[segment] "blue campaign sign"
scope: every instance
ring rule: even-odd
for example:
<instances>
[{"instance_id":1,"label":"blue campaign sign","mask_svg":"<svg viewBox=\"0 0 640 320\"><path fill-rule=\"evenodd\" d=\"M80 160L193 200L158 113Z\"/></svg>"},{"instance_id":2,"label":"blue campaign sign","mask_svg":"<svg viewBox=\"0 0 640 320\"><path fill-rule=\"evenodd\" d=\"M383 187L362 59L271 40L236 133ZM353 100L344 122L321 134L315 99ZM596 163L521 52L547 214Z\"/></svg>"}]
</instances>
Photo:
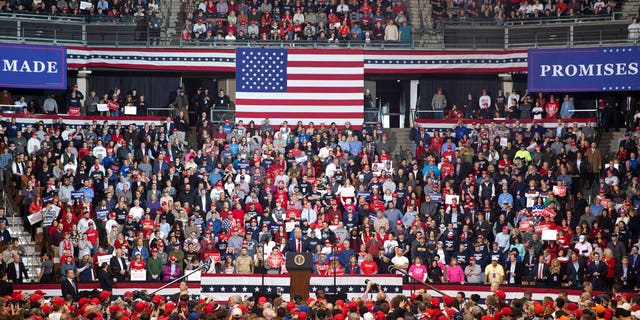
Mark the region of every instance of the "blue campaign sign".
<instances>
[{"instance_id":1,"label":"blue campaign sign","mask_svg":"<svg viewBox=\"0 0 640 320\"><path fill-rule=\"evenodd\" d=\"M574 49L529 49L528 54L528 91L533 92L591 92L614 91L634 91L640 89L640 47L636 46L621 47L584 48Z\"/></svg>"},{"instance_id":2,"label":"blue campaign sign","mask_svg":"<svg viewBox=\"0 0 640 320\"><path fill-rule=\"evenodd\" d=\"M15 88L65 89L67 88L66 47L25 45L9 44L0 44L0 87Z\"/></svg>"}]
</instances>

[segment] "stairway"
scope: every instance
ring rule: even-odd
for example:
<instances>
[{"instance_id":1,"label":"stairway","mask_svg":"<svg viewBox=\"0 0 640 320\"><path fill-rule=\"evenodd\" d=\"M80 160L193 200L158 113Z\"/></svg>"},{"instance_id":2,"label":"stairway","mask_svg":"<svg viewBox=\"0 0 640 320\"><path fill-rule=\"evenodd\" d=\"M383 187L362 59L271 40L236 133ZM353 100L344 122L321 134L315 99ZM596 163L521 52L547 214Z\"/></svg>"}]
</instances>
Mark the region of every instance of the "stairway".
<instances>
[{"instance_id":1,"label":"stairway","mask_svg":"<svg viewBox=\"0 0 640 320\"><path fill-rule=\"evenodd\" d=\"M409 139L409 128L393 128L389 129L388 140L394 147L390 153L392 158L395 163L399 163L403 158L408 160L413 157L413 146Z\"/></svg>"},{"instance_id":2,"label":"stairway","mask_svg":"<svg viewBox=\"0 0 640 320\"><path fill-rule=\"evenodd\" d=\"M4 208L8 222L8 229L12 238L17 238L20 246L25 250L25 254L22 258L22 261L28 271L28 275L31 280L38 279L41 268L41 260L40 255L36 253L36 245L29 232L24 229L22 217L19 216L12 199L8 197L6 191L3 190L1 199L0 200L0 207Z\"/></svg>"},{"instance_id":3,"label":"stairway","mask_svg":"<svg viewBox=\"0 0 640 320\"><path fill-rule=\"evenodd\" d=\"M640 12L640 2L635 0L626 0L622 5L622 7L620 11L620 16L616 19L621 20L627 20L630 22L631 19L638 16Z\"/></svg>"},{"instance_id":4,"label":"stairway","mask_svg":"<svg viewBox=\"0 0 640 320\"><path fill-rule=\"evenodd\" d=\"M618 150L619 143L623 138L624 130L616 131L612 130L608 132L604 131L600 133L598 144L598 148L601 152L604 161L608 161L611 156L615 156Z\"/></svg>"},{"instance_id":5,"label":"stairway","mask_svg":"<svg viewBox=\"0 0 640 320\"><path fill-rule=\"evenodd\" d=\"M408 12L409 20L413 27L414 34L413 35L413 39L417 47L428 48L442 48L442 35L433 31L432 7L429 0L407 0L406 4Z\"/></svg>"},{"instance_id":6,"label":"stairway","mask_svg":"<svg viewBox=\"0 0 640 320\"><path fill-rule=\"evenodd\" d=\"M163 0L161 7L162 16L165 17L166 25L166 30L163 35L162 35L164 39L169 39L169 43L165 43L165 45L176 45L172 41L176 38L175 35L179 35L181 30L179 30L181 13L183 4L181 0Z\"/></svg>"}]
</instances>

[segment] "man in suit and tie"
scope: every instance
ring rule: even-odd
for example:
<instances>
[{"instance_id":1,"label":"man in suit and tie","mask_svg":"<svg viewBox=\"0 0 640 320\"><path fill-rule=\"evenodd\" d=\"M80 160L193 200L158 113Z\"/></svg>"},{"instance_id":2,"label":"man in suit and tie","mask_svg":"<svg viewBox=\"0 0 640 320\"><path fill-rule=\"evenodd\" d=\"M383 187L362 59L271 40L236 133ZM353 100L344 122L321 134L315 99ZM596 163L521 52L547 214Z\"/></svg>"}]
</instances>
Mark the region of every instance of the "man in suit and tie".
<instances>
[{"instance_id":1,"label":"man in suit and tie","mask_svg":"<svg viewBox=\"0 0 640 320\"><path fill-rule=\"evenodd\" d=\"M537 257L534 246L529 246L527 252L522 260L523 265L524 269L524 278L523 285L535 285L535 278L536 276L535 269L537 261Z\"/></svg>"},{"instance_id":2,"label":"man in suit and tie","mask_svg":"<svg viewBox=\"0 0 640 320\"><path fill-rule=\"evenodd\" d=\"M21 260L20 255L14 252L13 257L13 261L7 265L7 272L9 280L13 283L23 283L25 279L29 279L26 268L24 264Z\"/></svg>"},{"instance_id":3,"label":"man in suit and tie","mask_svg":"<svg viewBox=\"0 0 640 320\"><path fill-rule=\"evenodd\" d=\"M161 152L158 156L153 165L153 173L157 174L157 173L161 172L164 177L167 174L169 169L169 165L165 162L164 156L164 152Z\"/></svg>"},{"instance_id":4,"label":"man in suit and tie","mask_svg":"<svg viewBox=\"0 0 640 320\"><path fill-rule=\"evenodd\" d=\"M292 252L296 253L309 252L310 250L308 242L302 237L302 231L300 228L296 228L294 232L294 238L288 241L285 246L283 253Z\"/></svg>"},{"instance_id":5,"label":"man in suit and tie","mask_svg":"<svg viewBox=\"0 0 640 320\"><path fill-rule=\"evenodd\" d=\"M640 250L637 245L634 245L631 250L631 252L629 256L629 260L630 268L636 272L636 273L640 272L640 255L639 250Z\"/></svg>"},{"instance_id":6,"label":"man in suit and tie","mask_svg":"<svg viewBox=\"0 0 640 320\"><path fill-rule=\"evenodd\" d=\"M200 194L196 197L196 203L194 203L194 206L198 206L200 209L199 211L202 217L206 216L207 210L209 210L212 202L211 199L207 193L207 191L204 187L200 190Z\"/></svg>"},{"instance_id":7,"label":"man in suit and tie","mask_svg":"<svg viewBox=\"0 0 640 320\"><path fill-rule=\"evenodd\" d=\"M621 260L621 263L616 265L615 270L615 283L619 284L622 288L622 290L628 290L630 291L634 289L636 282L636 273L632 270L630 265L628 256L624 256Z\"/></svg>"},{"instance_id":8,"label":"man in suit and tie","mask_svg":"<svg viewBox=\"0 0 640 320\"><path fill-rule=\"evenodd\" d=\"M594 290L600 290L604 289L604 280L607 272L607 268L606 264L602 261L600 261L600 254L594 251L592 260L589 264L587 268L587 273L592 284Z\"/></svg>"},{"instance_id":9,"label":"man in suit and tie","mask_svg":"<svg viewBox=\"0 0 640 320\"><path fill-rule=\"evenodd\" d=\"M517 261L517 253L509 253L509 260L507 263L505 270L505 279L508 284L515 285L521 285L524 274L524 266L522 262Z\"/></svg>"},{"instance_id":10,"label":"man in suit and tie","mask_svg":"<svg viewBox=\"0 0 640 320\"><path fill-rule=\"evenodd\" d=\"M582 288L585 275L585 267L584 262L580 261L578 253L572 252L570 256L570 260L567 266L567 283L570 287L577 288Z\"/></svg>"},{"instance_id":11,"label":"man in suit and tie","mask_svg":"<svg viewBox=\"0 0 640 320\"><path fill-rule=\"evenodd\" d=\"M62 280L61 284L61 288L62 296L65 297L68 295L72 297L75 301L78 296L78 287L77 282L75 278L75 271L72 269L70 269L66 271L65 278Z\"/></svg>"},{"instance_id":12,"label":"man in suit and tie","mask_svg":"<svg viewBox=\"0 0 640 320\"><path fill-rule=\"evenodd\" d=\"M544 256L545 255L541 254L538 256L538 260L534 270L535 270L535 275L536 273L535 280L536 286L546 286L550 275L549 267L544 261Z\"/></svg>"},{"instance_id":13,"label":"man in suit and tie","mask_svg":"<svg viewBox=\"0 0 640 320\"><path fill-rule=\"evenodd\" d=\"M629 91L626 95L622 104L622 112L623 118L626 122L626 130L632 132L635 126L634 116L636 112L637 108L637 100Z\"/></svg>"},{"instance_id":14,"label":"man in suit and tie","mask_svg":"<svg viewBox=\"0 0 640 320\"><path fill-rule=\"evenodd\" d=\"M122 250L123 249L120 248L116 249L116 255L110 259L110 265L113 276L116 278L117 282L121 282L125 280L127 273L127 268L126 259L122 255Z\"/></svg>"}]
</instances>

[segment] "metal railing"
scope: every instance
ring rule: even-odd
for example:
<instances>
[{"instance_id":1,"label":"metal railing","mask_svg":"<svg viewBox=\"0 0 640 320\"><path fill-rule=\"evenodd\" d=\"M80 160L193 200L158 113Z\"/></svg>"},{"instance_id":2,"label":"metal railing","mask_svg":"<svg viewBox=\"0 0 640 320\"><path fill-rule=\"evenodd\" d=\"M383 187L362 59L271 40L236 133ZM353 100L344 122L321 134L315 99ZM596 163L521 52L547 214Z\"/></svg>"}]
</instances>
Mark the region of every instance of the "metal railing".
<instances>
[{"instance_id":1,"label":"metal railing","mask_svg":"<svg viewBox=\"0 0 640 320\"><path fill-rule=\"evenodd\" d=\"M9 113L13 114L22 113L24 107L23 106L11 105L0 105L0 112L3 113Z\"/></svg>"},{"instance_id":2,"label":"metal railing","mask_svg":"<svg viewBox=\"0 0 640 320\"><path fill-rule=\"evenodd\" d=\"M225 109L219 109L211 108L210 113L210 121L214 124L219 124L224 123L225 120L230 120L228 121L234 122L235 120L235 111L233 108Z\"/></svg>"},{"instance_id":3,"label":"metal railing","mask_svg":"<svg viewBox=\"0 0 640 320\"><path fill-rule=\"evenodd\" d=\"M443 44L445 49L459 49L463 48L486 49L503 49L545 47L570 47L611 45L615 44L620 45L635 44L628 40L627 31L628 22L620 21L609 21L605 22L590 22L571 24L544 24L534 25L490 26L486 25L482 26L450 25L445 27L443 32L444 40Z\"/></svg>"},{"instance_id":4,"label":"metal railing","mask_svg":"<svg viewBox=\"0 0 640 320\"><path fill-rule=\"evenodd\" d=\"M146 109L146 115L149 116L156 116L169 117L174 115L174 112L175 108L171 107L152 107Z\"/></svg>"}]
</instances>

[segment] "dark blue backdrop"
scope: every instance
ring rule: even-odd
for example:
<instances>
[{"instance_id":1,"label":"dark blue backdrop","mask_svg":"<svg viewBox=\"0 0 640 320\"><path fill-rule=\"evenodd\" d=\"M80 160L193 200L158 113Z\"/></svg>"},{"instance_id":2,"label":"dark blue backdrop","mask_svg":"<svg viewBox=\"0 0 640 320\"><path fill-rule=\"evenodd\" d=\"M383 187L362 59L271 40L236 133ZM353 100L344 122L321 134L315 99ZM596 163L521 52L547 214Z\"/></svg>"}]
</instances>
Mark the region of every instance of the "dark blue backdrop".
<instances>
[{"instance_id":1,"label":"dark blue backdrop","mask_svg":"<svg viewBox=\"0 0 640 320\"><path fill-rule=\"evenodd\" d=\"M533 92L590 92L613 91L632 91L640 89L640 47L636 46L621 47L584 48L574 49L530 49L528 53L528 91Z\"/></svg>"},{"instance_id":2,"label":"dark blue backdrop","mask_svg":"<svg viewBox=\"0 0 640 320\"><path fill-rule=\"evenodd\" d=\"M0 87L13 88L67 89L66 47L5 44L0 44Z\"/></svg>"}]
</instances>

